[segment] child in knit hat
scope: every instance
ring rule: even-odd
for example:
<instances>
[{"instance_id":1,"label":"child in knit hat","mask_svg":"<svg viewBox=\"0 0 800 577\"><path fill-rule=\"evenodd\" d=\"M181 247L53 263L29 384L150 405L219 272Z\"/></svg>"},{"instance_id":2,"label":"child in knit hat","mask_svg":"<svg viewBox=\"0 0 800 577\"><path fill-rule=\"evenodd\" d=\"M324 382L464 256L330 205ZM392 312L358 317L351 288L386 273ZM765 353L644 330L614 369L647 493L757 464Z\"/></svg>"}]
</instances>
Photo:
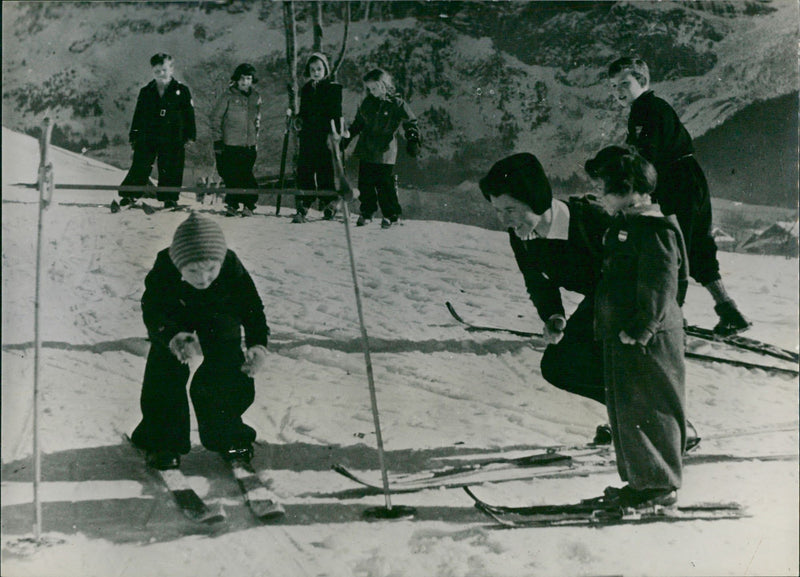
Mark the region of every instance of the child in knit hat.
<instances>
[{"instance_id":1,"label":"child in knit hat","mask_svg":"<svg viewBox=\"0 0 800 577\"><path fill-rule=\"evenodd\" d=\"M148 465L160 469L176 468L180 463L180 455L190 451L190 415L186 388L191 366L197 368L191 382L190 392L197 419L201 443L209 450L220 452L225 458L250 460L256 431L242 422L241 416L253 402L255 392L253 376L265 366L269 331L262 302L250 276L234 252L228 248L220 225L193 212L176 230L170 247L159 252L152 270L147 274L142 302L143 317L151 344L145 369L141 397L142 419L131 436L134 444L146 451ZM242 327L246 349L242 350Z\"/></svg>"}]
</instances>

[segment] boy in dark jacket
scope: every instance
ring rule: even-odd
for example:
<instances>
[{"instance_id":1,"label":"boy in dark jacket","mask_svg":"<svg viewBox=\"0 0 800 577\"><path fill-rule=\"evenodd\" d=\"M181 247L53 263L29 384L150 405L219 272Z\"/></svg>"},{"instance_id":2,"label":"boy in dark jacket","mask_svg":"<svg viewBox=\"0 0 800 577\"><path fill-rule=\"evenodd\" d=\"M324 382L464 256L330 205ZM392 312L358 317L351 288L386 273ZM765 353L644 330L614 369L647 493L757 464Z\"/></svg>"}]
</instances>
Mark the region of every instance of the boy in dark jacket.
<instances>
[{"instance_id":1,"label":"boy in dark jacket","mask_svg":"<svg viewBox=\"0 0 800 577\"><path fill-rule=\"evenodd\" d=\"M331 131L331 120L340 128L343 122L342 113L342 86L331 79L327 57L321 53L313 53L306 62L305 75L310 80L301 88L299 114L300 124L297 172L297 187L304 190L335 190L333 162L328 143L328 136ZM306 222L306 214L317 198L325 220L330 220L335 216L337 195L322 195L318 197L296 197L296 212L292 222L299 223Z\"/></svg>"},{"instance_id":2,"label":"boy in dark jacket","mask_svg":"<svg viewBox=\"0 0 800 577\"><path fill-rule=\"evenodd\" d=\"M406 102L396 92L391 76L383 69L372 69L363 78L368 94L362 102L350 129L350 137L342 139L340 147L344 150L353 138L359 137L354 154L359 158L359 168L358 187L360 191L360 215L356 226L362 226L370 222L379 205L383 216L381 226L386 229L398 220L402 212L397 193L396 177L393 173L397 155L396 131L403 125L409 155L415 157L419 154L421 143L417 119Z\"/></svg>"},{"instance_id":3,"label":"boy in dark jacket","mask_svg":"<svg viewBox=\"0 0 800 577\"><path fill-rule=\"evenodd\" d=\"M148 183L153 164L157 159L158 165L158 185L166 187L182 187L186 143L196 139L196 128L193 101L188 87L173 78L173 59L168 54L157 53L150 60L154 79L140 90L137 101L129 136L134 153L132 165L121 185L126 186L143 186ZM165 209L177 207L179 192L157 192L157 199L164 202ZM119 192L122 199L119 204L124 207L142 196L142 192Z\"/></svg>"},{"instance_id":4,"label":"boy in dark jacket","mask_svg":"<svg viewBox=\"0 0 800 577\"><path fill-rule=\"evenodd\" d=\"M612 93L623 106L630 106L627 142L655 167L658 175L658 182L652 196L665 215L675 214L680 225L689 256L691 276L708 290L715 302L715 311L721 319L713 330L723 337L744 331L751 326L738 309L733 299L727 293L720 276L716 244L712 236L712 211L707 181L693 154L692 138L670 105L653 94L649 84L649 70L647 64L639 58L625 57L612 62L608 70Z\"/></svg>"},{"instance_id":5,"label":"boy in dark jacket","mask_svg":"<svg viewBox=\"0 0 800 577\"><path fill-rule=\"evenodd\" d=\"M234 252L228 249L221 229L216 222L193 213L176 230L170 247L159 252L154 266L145 279L145 291L142 298L143 317L151 344L145 370L140 403L143 417L132 435L132 442L147 452L148 465L161 469L179 467L180 455L190 451L190 416L186 388L191 366L196 367L190 389L201 442L207 449L221 453L227 458L250 459L256 431L242 422L241 416L254 401L254 376L265 364L269 331L261 300L250 276ZM242 350L242 327L247 350Z\"/></svg>"},{"instance_id":6,"label":"boy in dark jacket","mask_svg":"<svg viewBox=\"0 0 800 577\"><path fill-rule=\"evenodd\" d=\"M672 506L682 482L682 454L686 444L684 343L682 306L688 280L688 260L679 225L674 215L665 216L649 197L656 184L656 172L652 165L635 152L630 151L606 166L600 176L604 183L603 203L614 218L604 237L604 258L601 278L595 296L595 335L603 341L606 403L613 436L618 471L626 486L606 489L606 498L624 507Z\"/></svg>"}]
</instances>

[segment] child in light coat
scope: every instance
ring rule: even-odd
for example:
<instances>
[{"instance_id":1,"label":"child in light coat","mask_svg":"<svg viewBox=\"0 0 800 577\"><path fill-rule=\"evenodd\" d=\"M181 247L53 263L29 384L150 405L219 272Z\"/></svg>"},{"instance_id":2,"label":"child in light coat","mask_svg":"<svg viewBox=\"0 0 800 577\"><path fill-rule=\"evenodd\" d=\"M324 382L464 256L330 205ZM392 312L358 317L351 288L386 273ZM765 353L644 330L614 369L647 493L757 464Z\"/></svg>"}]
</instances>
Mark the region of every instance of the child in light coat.
<instances>
[{"instance_id":1,"label":"child in light coat","mask_svg":"<svg viewBox=\"0 0 800 577\"><path fill-rule=\"evenodd\" d=\"M211 113L210 121L218 172L227 188L258 189L253 170L257 155L257 144L260 122L261 95L252 87L258 82L253 65L244 63L236 67L227 90L219 98ZM258 200L258 194L229 193L225 195L226 216L236 216L241 203L243 216L252 216Z\"/></svg>"}]
</instances>

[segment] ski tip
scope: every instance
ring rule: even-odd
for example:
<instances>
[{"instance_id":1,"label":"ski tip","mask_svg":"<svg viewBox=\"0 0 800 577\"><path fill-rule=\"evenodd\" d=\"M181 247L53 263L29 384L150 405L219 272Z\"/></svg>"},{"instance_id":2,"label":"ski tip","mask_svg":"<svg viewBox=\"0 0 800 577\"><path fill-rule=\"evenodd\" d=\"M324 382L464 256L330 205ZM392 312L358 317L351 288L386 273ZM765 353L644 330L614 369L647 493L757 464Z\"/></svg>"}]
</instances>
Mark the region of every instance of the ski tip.
<instances>
[{"instance_id":1,"label":"ski tip","mask_svg":"<svg viewBox=\"0 0 800 577\"><path fill-rule=\"evenodd\" d=\"M197 521L207 525L211 525L224 522L227 518L227 514L224 508L220 506L220 507L210 511L205 514L198 517Z\"/></svg>"}]
</instances>

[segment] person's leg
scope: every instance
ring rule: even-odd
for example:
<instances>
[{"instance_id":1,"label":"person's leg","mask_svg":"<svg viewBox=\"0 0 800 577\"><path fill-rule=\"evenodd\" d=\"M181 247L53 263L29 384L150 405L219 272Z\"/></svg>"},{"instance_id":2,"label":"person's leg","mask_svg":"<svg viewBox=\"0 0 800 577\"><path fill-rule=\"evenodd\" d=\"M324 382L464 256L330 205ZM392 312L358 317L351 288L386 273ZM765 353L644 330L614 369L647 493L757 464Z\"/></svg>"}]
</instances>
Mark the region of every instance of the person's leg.
<instances>
[{"instance_id":1,"label":"person's leg","mask_svg":"<svg viewBox=\"0 0 800 577\"><path fill-rule=\"evenodd\" d=\"M255 440L255 431L243 423L241 417L254 400L254 381L240 370L245 359L241 347L241 326L237 318L224 314L213 314L199 320L197 331L204 357L204 361L195 374L190 390L191 397L197 419L201 442L204 447L214 451L225 451L238 445L248 446Z\"/></svg>"},{"instance_id":2,"label":"person's leg","mask_svg":"<svg viewBox=\"0 0 800 577\"><path fill-rule=\"evenodd\" d=\"M679 223L687 250L691 277L708 290L715 302L715 311L721 319L713 330L722 335L732 335L747 329L751 324L740 312L733 298L728 295L720 275L716 244L712 234L712 209L707 182L700 166L692 157L679 163L674 171L663 177L667 180L663 185L671 188L662 210L667 214L674 213Z\"/></svg>"},{"instance_id":3,"label":"person's leg","mask_svg":"<svg viewBox=\"0 0 800 577\"><path fill-rule=\"evenodd\" d=\"M605 389L603 375L603 358L602 343L593 338L594 309L592 297L586 297L567 321L563 337L559 343L550 345L545 349L540 366L543 377L555 387L605 404Z\"/></svg>"},{"instance_id":4,"label":"person's leg","mask_svg":"<svg viewBox=\"0 0 800 577\"><path fill-rule=\"evenodd\" d=\"M254 167L257 156L257 152L255 146L243 147L242 154L242 187L249 189L258 189L258 184L254 175ZM242 202L245 208L254 211L259 201L259 195L254 193L243 195Z\"/></svg>"},{"instance_id":5,"label":"person's leg","mask_svg":"<svg viewBox=\"0 0 800 577\"><path fill-rule=\"evenodd\" d=\"M370 220L377 209L377 185L381 173L380 169L381 165L367 162L359 162L359 170L358 185L360 193L359 199L360 203L360 220Z\"/></svg>"},{"instance_id":6,"label":"person's leg","mask_svg":"<svg viewBox=\"0 0 800 577\"><path fill-rule=\"evenodd\" d=\"M238 341L229 340L217 344L207 352L204 348L204 361L195 374L190 390L192 402L195 410L201 442L208 450L224 452L234 448L248 448L256 438L255 430L244 423L241 417L254 400L254 380L241 371L244 356Z\"/></svg>"},{"instance_id":7,"label":"person's leg","mask_svg":"<svg viewBox=\"0 0 800 577\"><path fill-rule=\"evenodd\" d=\"M164 143L159 146L158 153L158 187L181 187L183 176L185 157L184 145L177 143ZM161 192L157 189L157 200L167 203L176 203L179 198L179 192Z\"/></svg>"},{"instance_id":8,"label":"person's leg","mask_svg":"<svg viewBox=\"0 0 800 577\"><path fill-rule=\"evenodd\" d=\"M391 222L396 222L401 214L401 209L398 198L397 183L396 175L393 174L394 165L380 165L381 169L379 180L377 184L377 195L382 214L387 219Z\"/></svg>"},{"instance_id":9,"label":"person's leg","mask_svg":"<svg viewBox=\"0 0 800 577\"><path fill-rule=\"evenodd\" d=\"M333 191L336 189L335 184L333 163L330 151L325 146L325 150L320 150L316 160L315 169L318 189L322 191ZM319 206L323 213L326 220L332 219L336 213L336 206L337 196L329 194L319 195Z\"/></svg>"},{"instance_id":10,"label":"person's leg","mask_svg":"<svg viewBox=\"0 0 800 577\"><path fill-rule=\"evenodd\" d=\"M131 436L133 443L145 451L184 454L190 451L190 415L186 388L189 371L188 367L177 360L168 349L157 345L152 345L148 354L140 400L142 419Z\"/></svg>"},{"instance_id":11,"label":"person's leg","mask_svg":"<svg viewBox=\"0 0 800 577\"><path fill-rule=\"evenodd\" d=\"M607 371L607 404L620 475L635 491L656 490L671 490L680 488L682 480L682 455L686 440L683 341L682 330L656 333L644 352L637 346L624 345L616 339L605 340Z\"/></svg>"},{"instance_id":12,"label":"person's leg","mask_svg":"<svg viewBox=\"0 0 800 577\"><path fill-rule=\"evenodd\" d=\"M144 186L148 184L150 175L157 155L157 150L153 147L146 144L140 144L134 150L132 164L126 176L120 185L125 186ZM123 201L123 205L129 204L133 201L143 196L143 192L124 192L120 191L119 194Z\"/></svg>"}]
</instances>

